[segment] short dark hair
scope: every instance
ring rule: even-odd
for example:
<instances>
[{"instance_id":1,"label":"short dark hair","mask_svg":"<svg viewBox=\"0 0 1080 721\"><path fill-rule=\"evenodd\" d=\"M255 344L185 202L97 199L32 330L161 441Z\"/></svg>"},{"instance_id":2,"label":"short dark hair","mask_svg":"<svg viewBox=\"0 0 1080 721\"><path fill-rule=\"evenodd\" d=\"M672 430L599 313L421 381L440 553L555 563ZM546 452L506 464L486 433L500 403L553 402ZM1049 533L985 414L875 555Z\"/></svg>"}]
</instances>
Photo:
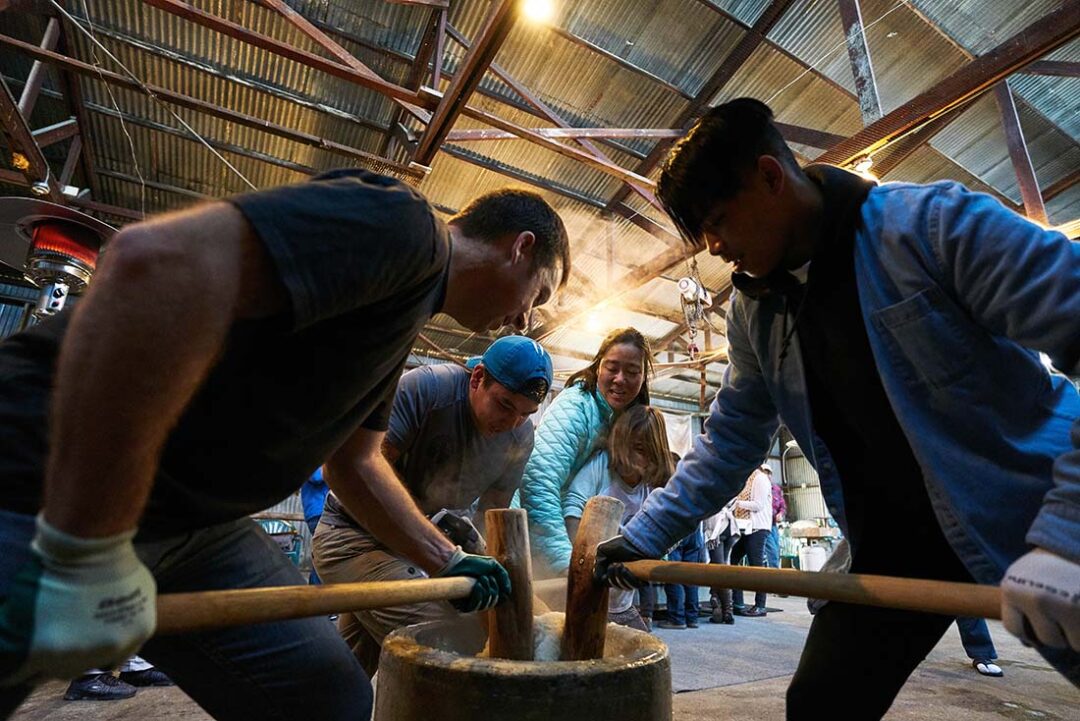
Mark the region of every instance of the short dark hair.
<instances>
[{"instance_id":1,"label":"short dark hair","mask_svg":"<svg viewBox=\"0 0 1080 721\"><path fill-rule=\"evenodd\" d=\"M739 98L712 108L674 146L664 162L657 184L657 197L685 240L694 246L699 242L705 220L716 201L731 199L741 188L745 175L762 155L771 155L797 169L798 163L773 122L773 113L765 103L751 98Z\"/></svg>"},{"instance_id":2,"label":"short dark hair","mask_svg":"<svg viewBox=\"0 0 1080 721\"><path fill-rule=\"evenodd\" d=\"M567 231L561 217L539 194L522 189L506 188L485 194L474 199L447 222L451 225L456 226L468 237L493 243L509 235L515 235L530 230L535 236L533 267L552 267L557 259L561 264L560 288L570 279L571 261Z\"/></svg>"}]
</instances>

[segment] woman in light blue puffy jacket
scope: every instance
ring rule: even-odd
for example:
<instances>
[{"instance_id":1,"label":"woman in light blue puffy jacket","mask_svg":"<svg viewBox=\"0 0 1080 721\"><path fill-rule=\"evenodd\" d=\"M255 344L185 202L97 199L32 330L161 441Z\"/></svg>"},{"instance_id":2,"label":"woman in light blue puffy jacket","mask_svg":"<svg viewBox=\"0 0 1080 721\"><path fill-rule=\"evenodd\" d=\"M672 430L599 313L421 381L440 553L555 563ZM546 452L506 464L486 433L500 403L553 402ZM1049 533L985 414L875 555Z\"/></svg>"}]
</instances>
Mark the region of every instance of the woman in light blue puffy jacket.
<instances>
[{"instance_id":1,"label":"woman in light blue puffy jacket","mask_svg":"<svg viewBox=\"0 0 1080 721\"><path fill-rule=\"evenodd\" d=\"M652 371L648 340L635 328L622 328L613 331L605 338L589 366L573 374L543 416L535 434L534 448L526 465L521 486L521 503L528 513L531 546L536 577L566 574L571 555L571 543L563 518L562 501L570 480L590 456L598 437L608 429L615 415L636 403L649 404L647 376Z\"/></svg>"}]
</instances>

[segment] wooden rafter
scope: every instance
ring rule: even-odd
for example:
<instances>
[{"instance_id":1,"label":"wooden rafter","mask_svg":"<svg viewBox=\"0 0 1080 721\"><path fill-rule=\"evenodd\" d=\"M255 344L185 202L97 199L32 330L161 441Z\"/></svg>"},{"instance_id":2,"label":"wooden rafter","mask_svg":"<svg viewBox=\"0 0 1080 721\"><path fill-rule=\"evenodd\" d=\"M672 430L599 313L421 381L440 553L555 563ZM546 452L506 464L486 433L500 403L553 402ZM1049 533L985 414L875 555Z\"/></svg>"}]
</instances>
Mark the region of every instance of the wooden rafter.
<instances>
[{"instance_id":1,"label":"wooden rafter","mask_svg":"<svg viewBox=\"0 0 1080 721\"><path fill-rule=\"evenodd\" d=\"M1038 60L1024 67L1020 72L1027 74L1046 75L1066 77L1080 77L1080 62L1045 60Z\"/></svg>"},{"instance_id":2,"label":"wooden rafter","mask_svg":"<svg viewBox=\"0 0 1080 721\"><path fill-rule=\"evenodd\" d=\"M1080 181L1080 168L1075 168L1074 170L1055 182L1048 185L1042 189L1042 195L1045 202L1049 202L1053 198L1065 191Z\"/></svg>"},{"instance_id":3,"label":"wooden rafter","mask_svg":"<svg viewBox=\"0 0 1080 721\"><path fill-rule=\"evenodd\" d=\"M871 155L902 135L952 109L987 90L1028 63L1065 43L1080 34L1080 3L1065 3L1062 7L1046 15L898 108L826 152L817 160L840 165L847 165L867 155Z\"/></svg>"},{"instance_id":4,"label":"wooden rafter","mask_svg":"<svg viewBox=\"0 0 1080 721\"><path fill-rule=\"evenodd\" d=\"M136 211L91 200L87 198L70 197L65 199L69 205L90 211L107 214L112 216L134 220L142 219L142 214ZM29 187L30 181L20 172L0 168L0 182L6 183L23 187Z\"/></svg>"},{"instance_id":5,"label":"wooden rafter","mask_svg":"<svg viewBox=\"0 0 1080 721\"><path fill-rule=\"evenodd\" d=\"M995 98L1000 112L1008 150L1016 175L1026 216L1044 225L1049 224L1045 208L1011 91L1006 81L1002 81L994 87Z\"/></svg>"},{"instance_id":6,"label":"wooden rafter","mask_svg":"<svg viewBox=\"0 0 1080 721\"><path fill-rule=\"evenodd\" d=\"M14 167L21 172L29 184L34 185L44 183L47 190L43 195L53 202L61 204L66 202L56 179L52 175L47 162L32 134L24 117L20 114L17 102L6 82L0 79L0 131L4 136L12 156L9 160Z\"/></svg>"},{"instance_id":7,"label":"wooden rafter","mask_svg":"<svg viewBox=\"0 0 1080 721\"><path fill-rule=\"evenodd\" d=\"M431 119L414 152L414 160L423 165L429 165L458 117L465 108L470 97L508 35L519 14L521 4L516 0L497 0L491 7L479 36L472 44L453 79L433 112Z\"/></svg>"},{"instance_id":8,"label":"wooden rafter","mask_svg":"<svg viewBox=\"0 0 1080 721\"><path fill-rule=\"evenodd\" d=\"M76 166L80 160L82 152L82 139L81 135L76 135L73 139L68 151L67 157L58 182L61 188L69 185L73 176Z\"/></svg>"},{"instance_id":9,"label":"wooden rafter","mask_svg":"<svg viewBox=\"0 0 1080 721\"><path fill-rule=\"evenodd\" d=\"M441 43L440 36L444 29L447 10L443 7L434 7L431 11L410 70L404 86L412 90L418 90L421 85L429 63L437 48ZM395 140L393 133L387 133L380 148L379 155L390 157L391 142ZM402 122L404 109L400 108L396 111L390 127L394 128ZM433 87L439 87L433 83Z\"/></svg>"},{"instance_id":10,"label":"wooden rafter","mask_svg":"<svg viewBox=\"0 0 1080 721\"><path fill-rule=\"evenodd\" d=\"M849 58L863 123L867 125L881 117L882 111L870 54L867 43L858 0L838 0L838 4Z\"/></svg>"},{"instance_id":11,"label":"wooden rafter","mask_svg":"<svg viewBox=\"0 0 1080 721\"><path fill-rule=\"evenodd\" d=\"M77 161L80 168L83 181L88 187L92 198L99 201L102 197L100 184L95 171L98 166L95 151L90 138L82 135L89 127L84 98L78 77L63 68L57 67L63 99L68 112L75 117L80 131L80 150ZM61 25L57 49L60 54L68 54L70 46L66 27ZM58 0L62 6L67 7L67 0Z\"/></svg>"},{"instance_id":12,"label":"wooden rafter","mask_svg":"<svg viewBox=\"0 0 1080 721\"><path fill-rule=\"evenodd\" d=\"M77 120L73 117L46 127L33 130L32 134L39 147L43 148L71 137L79 134L79 130Z\"/></svg>"}]
</instances>

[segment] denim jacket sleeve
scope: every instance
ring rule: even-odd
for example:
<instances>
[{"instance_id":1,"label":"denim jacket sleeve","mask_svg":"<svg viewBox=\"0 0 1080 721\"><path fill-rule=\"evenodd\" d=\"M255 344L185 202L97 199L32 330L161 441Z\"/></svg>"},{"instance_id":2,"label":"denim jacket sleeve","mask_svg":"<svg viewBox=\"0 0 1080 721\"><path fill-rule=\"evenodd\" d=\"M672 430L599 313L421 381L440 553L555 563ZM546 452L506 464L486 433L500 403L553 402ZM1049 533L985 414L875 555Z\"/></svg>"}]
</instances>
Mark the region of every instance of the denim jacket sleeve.
<instances>
[{"instance_id":1,"label":"denim jacket sleeve","mask_svg":"<svg viewBox=\"0 0 1080 721\"><path fill-rule=\"evenodd\" d=\"M695 438L693 445L679 465L676 473L664 488L650 495L640 512L625 526L624 535L633 545L650 557L659 557L694 529L698 522L714 514L742 489L749 474L767 455L769 442L778 425L777 411L770 394L748 331L747 301L735 294L728 319L729 363L721 389L712 403L703 433Z\"/></svg>"},{"instance_id":2,"label":"denim jacket sleeve","mask_svg":"<svg viewBox=\"0 0 1080 721\"><path fill-rule=\"evenodd\" d=\"M1080 374L1080 243L1069 241L1063 234L1045 229L1008 210L992 198L949 183L936 196L927 217L929 237L947 287L951 287L974 321L993 334L1004 336L1025 347L1046 353L1058 368L1072 375ZM1080 418L1071 432L1072 449L1059 457L1054 467L1054 488L1045 495L1042 508L1028 532L1028 542L1080 562Z\"/></svg>"}]
</instances>

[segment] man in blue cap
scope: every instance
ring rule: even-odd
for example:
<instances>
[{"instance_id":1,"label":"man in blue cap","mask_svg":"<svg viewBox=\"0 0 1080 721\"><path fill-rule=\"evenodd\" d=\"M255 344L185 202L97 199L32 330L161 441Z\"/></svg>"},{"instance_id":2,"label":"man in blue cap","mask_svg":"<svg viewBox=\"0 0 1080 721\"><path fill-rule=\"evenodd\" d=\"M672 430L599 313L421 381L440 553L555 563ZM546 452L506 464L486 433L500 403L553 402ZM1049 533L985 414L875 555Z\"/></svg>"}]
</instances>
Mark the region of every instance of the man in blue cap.
<instances>
[{"instance_id":1,"label":"man in blue cap","mask_svg":"<svg viewBox=\"0 0 1080 721\"><path fill-rule=\"evenodd\" d=\"M533 424L528 420L546 396L552 381L551 357L537 342L522 336L506 336L492 343L482 357L471 359L467 368L452 364L418 367L400 377L382 450L421 509L465 552L483 552L483 540L470 520L481 520L486 509L507 507L518 486L533 445ZM313 541L315 567L325 583L414 579L424 574L415 562L390 550L345 510L338 498L331 492ZM430 602L401 607L361 611L340 616L339 629L363 663L371 663L365 645L368 634L380 643L387 633L404 625L451 616L456 613L448 602Z\"/></svg>"}]
</instances>

